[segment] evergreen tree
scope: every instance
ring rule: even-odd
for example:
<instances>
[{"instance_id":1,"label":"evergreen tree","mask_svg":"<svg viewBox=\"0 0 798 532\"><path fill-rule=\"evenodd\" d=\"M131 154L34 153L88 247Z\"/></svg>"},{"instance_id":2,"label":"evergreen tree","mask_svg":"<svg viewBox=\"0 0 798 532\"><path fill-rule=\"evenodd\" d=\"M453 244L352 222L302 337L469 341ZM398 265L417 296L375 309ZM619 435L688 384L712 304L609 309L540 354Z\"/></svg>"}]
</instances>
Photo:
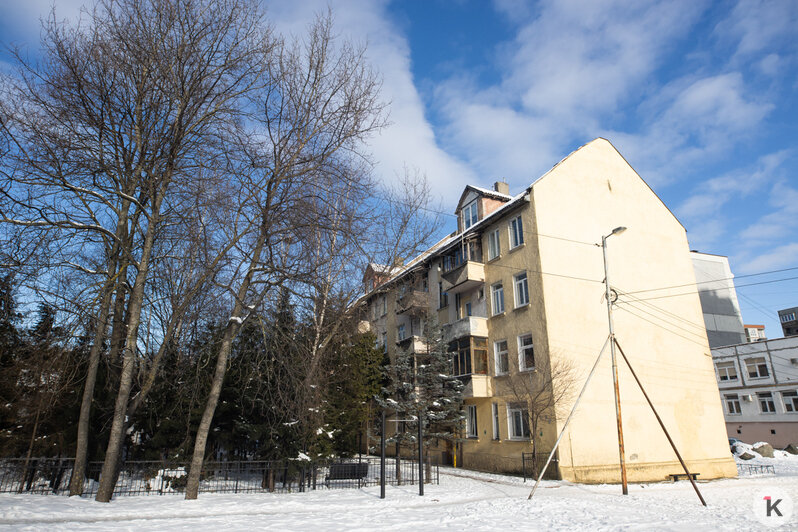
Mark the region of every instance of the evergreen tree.
<instances>
[{"instance_id":1,"label":"evergreen tree","mask_svg":"<svg viewBox=\"0 0 798 532\"><path fill-rule=\"evenodd\" d=\"M371 333L355 335L351 341L341 345L334 355L331 372L331 381L327 387L328 395L326 413L326 418L331 429L320 435L324 437L332 434L333 443L332 447L336 454L346 456L357 451L358 439L373 410L373 397L380 393L382 376L383 352L375 346L375 336Z\"/></svg>"}]
</instances>

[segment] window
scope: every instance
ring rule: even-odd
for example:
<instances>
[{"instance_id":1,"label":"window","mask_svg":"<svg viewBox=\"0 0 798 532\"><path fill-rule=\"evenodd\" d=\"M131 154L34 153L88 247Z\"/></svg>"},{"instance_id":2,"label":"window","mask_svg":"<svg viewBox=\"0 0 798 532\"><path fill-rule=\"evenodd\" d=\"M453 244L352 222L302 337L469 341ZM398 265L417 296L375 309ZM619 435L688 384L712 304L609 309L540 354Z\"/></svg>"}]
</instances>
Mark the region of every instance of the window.
<instances>
[{"instance_id":1,"label":"window","mask_svg":"<svg viewBox=\"0 0 798 532\"><path fill-rule=\"evenodd\" d=\"M383 332L381 341L384 354L385 353L387 353L387 332Z\"/></svg>"},{"instance_id":2,"label":"window","mask_svg":"<svg viewBox=\"0 0 798 532\"><path fill-rule=\"evenodd\" d=\"M461 295L462 294L458 293L456 294L455 295L455 316L458 320L462 318Z\"/></svg>"},{"instance_id":3,"label":"window","mask_svg":"<svg viewBox=\"0 0 798 532\"><path fill-rule=\"evenodd\" d=\"M402 324L398 326L397 331L397 336L399 342L403 341L406 337L405 324Z\"/></svg>"},{"instance_id":4,"label":"window","mask_svg":"<svg viewBox=\"0 0 798 532\"><path fill-rule=\"evenodd\" d=\"M439 281L438 285L439 291L439 309L441 309L448 306L448 293L443 290L443 283Z\"/></svg>"},{"instance_id":5,"label":"window","mask_svg":"<svg viewBox=\"0 0 798 532\"><path fill-rule=\"evenodd\" d=\"M477 409L475 405L467 405L467 437L472 438L478 438L477 419Z\"/></svg>"},{"instance_id":6,"label":"window","mask_svg":"<svg viewBox=\"0 0 798 532\"><path fill-rule=\"evenodd\" d=\"M769 376L768 368L764 357L758 357L754 358L750 358L745 360L746 367L750 378L753 379L765 378Z\"/></svg>"},{"instance_id":7,"label":"window","mask_svg":"<svg viewBox=\"0 0 798 532\"><path fill-rule=\"evenodd\" d=\"M500 440L499 427L499 412L497 403L492 403L492 416L493 440Z\"/></svg>"},{"instance_id":8,"label":"window","mask_svg":"<svg viewBox=\"0 0 798 532\"><path fill-rule=\"evenodd\" d=\"M736 381L738 378L736 368L734 362L718 362L716 365L719 380L722 382L727 381Z\"/></svg>"},{"instance_id":9,"label":"window","mask_svg":"<svg viewBox=\"0 0 798 532\"><path fill-rule=\"evenodd\" d=\"M795 321L795 314L796 313L793 312L781 315L780 314L780 319L782 323L786 323L788 322Z\"/></svg>"},{"instance_id":10,"label":"window","mask_svg":"<svg viewBox=\"0 0 798 532\"><path fill-rule=\"evenodd\" d=\"M531 334L518 336L519 367L521 371L534 369L535 364L534 361L533 339Z\"/></svg>"},{"instance_id":11,"label":"window","mask_svg":"<svg viewBox=\"0 0 798 532\"><path fill-rule=\"evenodd\" d=\"M499 230L497 229L490 232L488 236L488 261L496 258L500 255L500 251Z\"/></svg>"},{"instance_id":12,"label":"window","mask_svg":"<svg viewBox=\"0 0 798 532\"><path fill-rule=\"evenodd\" d=\"M511 439L528 439L530 436L528 413L527 409L525 405L508 405L508 415L509 433Z\"/></svg>"},{"instance_id":13,"label":"window","mask_svg":"<svg viewBox=\"0 0 798 532\"><path fill-rule=\"evenodd\" d=\"M382 314L380 315L385 316L387 313L387 298L384 294L381 299L381 310Z\"/></svg>"},{"instance_id":14,"label":"window","mask_svg":"<svg viewBox=\"0 0 798 532\"><path fill-rule=\"evenodd\" d=\"M775 413L775 404L771 392L761 392L757 394L759 400L760 408L761 412L766 414L769 413Z\"/></svg>"},{"instance_id":15,"label":"window","mask_svg":"<svg viewBox=\"0 0 798 532\"><path fill-rule=\"evenodd\" d=\"M785 391L781 392L784 405L785 412L792 413L798 413L798 392L794 390L790 391Z\"/></svg>"},{"instance_id":16,"label":"window","mask_svg":"<svg viewBox=\"0 0 798 532\"><path fill-rule=\"evenodd\" d=\"M374 300L372 304L372 318L375 320L379 317L378 302L377 300Z\"/></svg>"},{"instance_id":17,"label":"window","mask_svg":"<svg viewBox=\"0 0 798 532\"><path fill-rule=\"evenodd\" d=\"M487 339L478 337L465 337L449 343L449 351L452 355L452 376L458 376L474 374L486 375L488 370L487 357Z\"/></svg>"},{"instance_id":18,"label":"window","mask_svg":"<svg viewBox=\"0 0 798 532\"><path fill-rule=\"evenodd\" d=\"M470 338L466 337L454 341L450 343L450 352L452 352L452 362L453 366L452 371L452 375L455 376L467 375L471 374Z\"/></svg>"},{"instance_id":19,"label":"window","mask_svg":"<svg viewBox=\"0 0 798 532\"><path fill-rule=\"evenodd\" d=\"M472 304L470 301L465 304L465 315L470 317L471 315L472 317Z\"/></svg>"},{"instance_id":20,"label":"window","mask_svg":"<svg viewBox=\"0 0 798 532\"><path fill-rule=\"evenodd\" d=\"M495 362L495 371L496 375L502 375L507 374L509 370L508 355L508 345L506 340L502 340L494 342Z\"/></svg>"},{"instance_id":21,"label":"window","mask_svg":"<svg viewBox=\"0 0 798 532\"><path fill-rule=\"evenodd\" d=\"M738 394L727 394L723 397L725 398L727 411L729 415L741 415L741 407Z\"/></svg>"},{"instance_id":22,"label":"window","mask_svg":"<svg viewBox=\"0 0 798 532\"><path fill-rule=\"evenodd\" d=\"M509 230L510 228L510 249L513 249L523 244L524 243L523 226L521 216L518 216L510 221Z\"/></svg>"},{"instance_id":23,"label":"window","mask_svg":"<svg viewBox=\"0 0 798 532\"><path fill-rule=\"evenodd\" d=\"M463 225L464 229L468 229L478 221L478 213L477 202L478 201L474 200L462 209L463 221Z\"/></svg>"},{"instance_id":24,"label":"window","mask_svg":"<svg viewBox=\"0 0 798 532\"><path fill-rule=\"evenodd\" d=\"M373 290L374 286L374 280L370 278L367 282L367 292L371 292Z\"/></svg>"},{"instance_id":25,"label":"window","mask_svg":"<svg viewBox=\"0 0 798 532\"><path fill-rule=\"evenodd\" d=\"M515 304L516 308L529 304L529 296L527 276L526 272L524 272L514 276Z\"/></svg>"},{"instance_id":26,"label":"window","mask_svg":"<svg viewBox=\"0 0 798 532\"><path fill-rule=\"evenodd\" d=\"M504 312L504 300L503 287L502 283L497 283L491 286L492 302L492 314L496 315Z\"/></svg>"}]
</instances>

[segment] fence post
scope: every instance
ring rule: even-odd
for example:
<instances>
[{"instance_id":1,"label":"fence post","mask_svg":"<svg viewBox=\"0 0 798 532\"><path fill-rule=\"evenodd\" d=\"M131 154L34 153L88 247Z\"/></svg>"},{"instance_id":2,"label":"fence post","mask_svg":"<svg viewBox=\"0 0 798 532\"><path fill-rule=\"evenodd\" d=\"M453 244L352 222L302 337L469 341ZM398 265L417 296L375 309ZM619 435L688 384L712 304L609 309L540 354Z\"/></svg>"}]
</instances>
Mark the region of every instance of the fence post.
<instances>
[{"instance_id":1,"label":"fence post","mask_svg":"<svg viewBox=\"0 0 798 532\"><path fill-rule=\"evenodd\" d=\"M380 498L385 500L386 490L385 486L386 482L386 470L385 472L386 463L386 414L384 408L381 415L381 445L380 468Z\"/></svg>"}]
</instances>

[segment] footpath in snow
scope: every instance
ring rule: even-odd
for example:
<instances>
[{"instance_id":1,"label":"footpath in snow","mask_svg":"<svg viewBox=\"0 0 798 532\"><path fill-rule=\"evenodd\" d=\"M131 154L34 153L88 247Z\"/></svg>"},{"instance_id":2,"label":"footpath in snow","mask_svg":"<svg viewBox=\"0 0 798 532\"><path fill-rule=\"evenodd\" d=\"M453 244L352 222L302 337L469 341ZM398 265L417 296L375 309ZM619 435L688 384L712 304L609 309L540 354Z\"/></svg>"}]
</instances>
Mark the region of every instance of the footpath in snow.
<instances>
[{"instance_id":1,"label":"footpath in snow","mask_svg":"<svg viewBox=\"0 0 798 532\"><path fill-rule=\"evenodd\" d=\"M0 529L29 530L331 530L415 530L478 530L769 530L756 519L752 507L755 494L775 487L793 495L798 502L798 456L776 459L758 458L756 462L776 464L778 475L742 476L737 479L699 482L699 486L709 506L702 507L689 482L630 484L628 496L622 496L619 485L578 485L560 481L545 481L531 502L526 499L532 484L513 477L442 468L440 485L426 485L424 498L419 496L415 485L388 487L386 500L379 500L379 487L286 494L201 495L197 501L184 501L180 495L121 497L106 505L89 499L31 495L0 495ZM794 517L783 529L798 529L798 522Z\"/></svg>"}]
</instances>

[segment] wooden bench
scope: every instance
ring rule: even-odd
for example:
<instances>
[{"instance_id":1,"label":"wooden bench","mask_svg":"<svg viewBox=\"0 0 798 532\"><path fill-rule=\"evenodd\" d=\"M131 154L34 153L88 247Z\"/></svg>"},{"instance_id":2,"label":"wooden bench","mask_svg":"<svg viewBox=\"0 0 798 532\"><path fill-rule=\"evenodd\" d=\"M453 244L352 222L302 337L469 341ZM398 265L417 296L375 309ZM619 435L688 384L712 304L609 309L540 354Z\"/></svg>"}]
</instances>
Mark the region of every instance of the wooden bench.
<instances>
[{"instance_id":1,"label":"wooden bench","mask_svg":"<svg viewBox=\"0 0 798 532\"><path fill-rule=\"evenodd\" d=\"M358 480L358 483L368 475L369 462L361 462L359 463L334 463L329 465L329 472L325 479L326 486L329 487L330 481L337 480Z\"/></svg>"},{"instance_id":2,"label":"wooden bench","mask_svg":"<svg viewBox=\"0 0 798 532\"><path fill-rule=\"evenodd\" d=\"M681 479L688 479L688 475L685 473L682 473L678 474L670 474L671 481L674 482ZM695 481L700 474L701 473L691 473L690 476Z\"/></svg>"}]
</instances>

